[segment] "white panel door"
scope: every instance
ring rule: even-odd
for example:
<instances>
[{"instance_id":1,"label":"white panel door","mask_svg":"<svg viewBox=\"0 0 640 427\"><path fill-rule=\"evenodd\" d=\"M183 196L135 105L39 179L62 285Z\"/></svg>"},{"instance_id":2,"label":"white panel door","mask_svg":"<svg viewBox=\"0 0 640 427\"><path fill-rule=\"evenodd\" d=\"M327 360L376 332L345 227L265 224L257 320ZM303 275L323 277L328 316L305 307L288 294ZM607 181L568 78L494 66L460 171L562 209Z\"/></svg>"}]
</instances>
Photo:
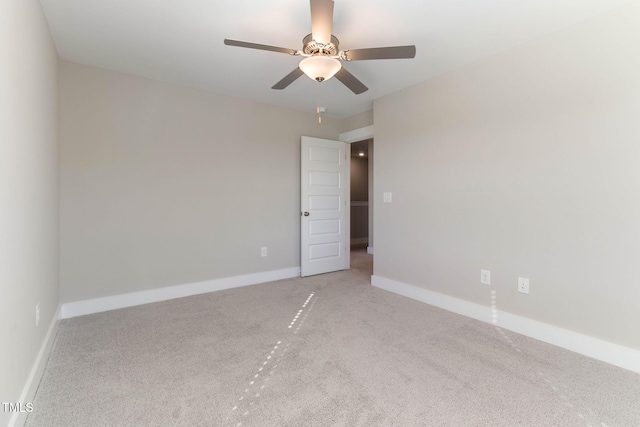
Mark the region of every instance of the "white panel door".
<instances>
[{"instance_id":1,"label":"white panel door","mask_svg":"<svg viewBox=\"0 0 640 427\"><path fill-rule=\"evenodd\" d=\"M301 277L341 270L349 268L348 225L348 169L347 143L303 136L301 143Z\"/></svg>"}]
</instances>

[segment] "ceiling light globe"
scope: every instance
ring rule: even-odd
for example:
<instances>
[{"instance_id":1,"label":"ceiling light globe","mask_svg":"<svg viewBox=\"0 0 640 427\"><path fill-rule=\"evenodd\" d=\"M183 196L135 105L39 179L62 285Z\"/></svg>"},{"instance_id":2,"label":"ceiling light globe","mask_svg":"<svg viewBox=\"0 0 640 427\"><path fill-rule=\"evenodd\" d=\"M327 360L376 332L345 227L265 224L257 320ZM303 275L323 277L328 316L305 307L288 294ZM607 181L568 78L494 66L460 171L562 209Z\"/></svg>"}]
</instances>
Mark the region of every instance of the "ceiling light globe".
<instances>
[{"instance_id":1,"label":"ceiling light globe","mask_svg":"<svg viewBox=\"0 0 640 427\"><path fill-rule=\"evenodd\" d=\"M313 56L303 59L299 64L299 68L309 77L314 80L321 82L329 79L335 75L340 70L342 66L339 60L326 56L318 55L320 56Z\"/></svg>"}]
</instances>

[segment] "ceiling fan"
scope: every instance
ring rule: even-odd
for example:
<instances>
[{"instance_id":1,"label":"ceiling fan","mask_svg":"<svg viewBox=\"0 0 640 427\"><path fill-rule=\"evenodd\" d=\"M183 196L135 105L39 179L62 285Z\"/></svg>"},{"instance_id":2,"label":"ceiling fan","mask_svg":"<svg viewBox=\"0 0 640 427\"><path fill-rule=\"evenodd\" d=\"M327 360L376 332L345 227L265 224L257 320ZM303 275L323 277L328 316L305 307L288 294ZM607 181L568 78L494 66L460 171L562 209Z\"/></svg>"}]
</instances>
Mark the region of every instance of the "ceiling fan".
<instances>
[{"instance_id":1,"label":"ceiling fan","mask_svg":"<svg viewBox=\"0 0 640 427\"><path fill-rule=\"evenodd\" d=\"M416 50L414 45L346 50L339 51L339 41L332 33L332 28L334 0L310 0L311 18L311 34L304 37L302 50L298 50L228 39L224 40L225 45L270 51L305 57L300 62L298 67L274 85L272 89L284 89L303 74L319 82L327 80L334 76L347 87L356 94L364 93L368 88L354 76L343 67L341 61L385 59L415 58Z\"/></svg>"}]
</instances>

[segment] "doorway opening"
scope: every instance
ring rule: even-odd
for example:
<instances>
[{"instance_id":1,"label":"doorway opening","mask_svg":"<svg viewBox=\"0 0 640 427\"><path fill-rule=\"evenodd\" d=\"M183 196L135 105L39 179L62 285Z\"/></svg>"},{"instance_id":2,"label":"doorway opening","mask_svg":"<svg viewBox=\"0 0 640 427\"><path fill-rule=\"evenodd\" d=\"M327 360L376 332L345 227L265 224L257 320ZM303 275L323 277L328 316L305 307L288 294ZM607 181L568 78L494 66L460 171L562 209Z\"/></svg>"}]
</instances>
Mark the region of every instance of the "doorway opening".
<instances>
[{"instance_id":1,"label":"doorway opening","mask_svg":"<svg viewBox=\"0 0 640 427\"><path fill-rule=\"evenodd\" d=\"M350 244L352 249L368 248L369 240L369 183L370 179L369 174L369 146L374 144L372 139L368 139L350 144L351 151L350 158L350 217Z\"/></svg>"},{"instance_id":2,"label":"doorway opening","mask_svg":"<svg viewBox=\"0 0 640 427\"><path fill-rule=\"evenodd\" d=\"M372 259L373 247L372 243L373 227L373 138L368 138L350 144L350 233L351 268L370 270L372 275Z\"/></svg>"}]
</instances>

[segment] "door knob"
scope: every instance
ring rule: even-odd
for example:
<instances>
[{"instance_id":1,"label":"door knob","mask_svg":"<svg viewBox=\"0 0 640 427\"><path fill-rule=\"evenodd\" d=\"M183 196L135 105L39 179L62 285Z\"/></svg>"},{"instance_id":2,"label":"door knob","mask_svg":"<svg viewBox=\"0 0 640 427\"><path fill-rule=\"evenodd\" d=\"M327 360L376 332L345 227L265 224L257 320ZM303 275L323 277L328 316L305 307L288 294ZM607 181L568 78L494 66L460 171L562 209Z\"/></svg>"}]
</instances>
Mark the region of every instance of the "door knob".
<instances>
[{"instance_id":1,"label":"door knob","mask_svg":"<svg viewBox=\"0 0 640 427\"><path fill-rule=\"evenodd\" d=\"M310 213L306 211L302 214L305 216L309 216L310 214Z\"/></svg>"}]
</instances>

